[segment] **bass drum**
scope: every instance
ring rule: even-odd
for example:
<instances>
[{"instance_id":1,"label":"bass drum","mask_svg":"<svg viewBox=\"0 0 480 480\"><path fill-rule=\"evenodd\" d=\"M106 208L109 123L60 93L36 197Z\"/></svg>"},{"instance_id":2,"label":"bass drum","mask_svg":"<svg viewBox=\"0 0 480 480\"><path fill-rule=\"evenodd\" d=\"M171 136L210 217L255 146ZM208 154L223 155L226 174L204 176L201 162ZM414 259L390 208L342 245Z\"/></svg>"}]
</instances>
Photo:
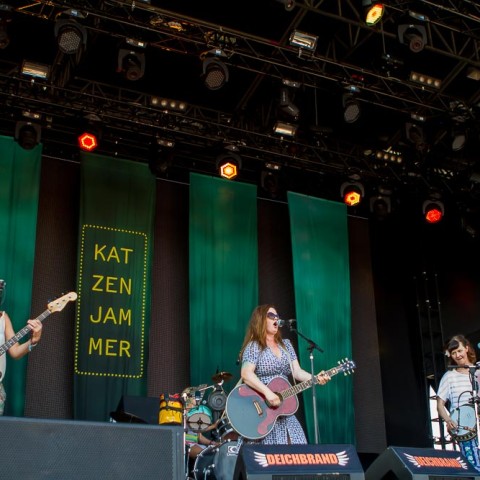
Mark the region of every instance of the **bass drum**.
<instances>
[{"instance_id":1,"label":"bass drum","mask_svg":"<svg viewBox=\"0 0 480 480\"><path fill-rule=\"evenodd\" d=\"M232 480L238 455L238 446L237 442L227 441L218 446L209 446L202 451L196 458L193 472L195 480Z\"/></svg>"},{"instance_id":2,"label":"bass drum","mask_svg":"<svg viewBox=\"0 0 480 480\"><path fill-rule=\"evenodd\" d=\"M461 442L473 439L477 435L476 428L476 418L475 413L474 406L469 404L465 404L455 409L451 415L452 419L456 422L458 426L455 432L451 432L452 437L457 441Z\"/></svg>"},{"instance_id":3,"label":"bass drum","mask_svg":"<svg viewBox=\"0 0 480 480\"><path fill-rule=\"evenodd\" d=\"M230 440L237 441L239 437L238 433L234 430L229 421L228 418L224 417L219 421L216 429L218 438L222 441Z\"/></svg>"}]
</instances>

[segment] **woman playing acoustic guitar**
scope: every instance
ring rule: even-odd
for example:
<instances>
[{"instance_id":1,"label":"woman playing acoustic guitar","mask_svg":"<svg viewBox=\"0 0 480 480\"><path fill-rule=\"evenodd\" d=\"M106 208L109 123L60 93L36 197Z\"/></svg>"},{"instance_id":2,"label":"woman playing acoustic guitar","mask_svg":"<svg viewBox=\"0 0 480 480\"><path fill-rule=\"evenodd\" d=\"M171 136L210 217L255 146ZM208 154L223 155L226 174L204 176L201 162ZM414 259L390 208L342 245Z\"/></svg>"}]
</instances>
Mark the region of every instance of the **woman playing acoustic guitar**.
<instances>
[{"instance_id":1,"label":"woman playing acoustic guitar","mask_svg":"<svg viewBox=\"0 0 480 480\"><path fill-rule=\"evenodd\" d=\"M280 412L282 402L278 395L267 386L276 377L281 376L287 378L291 373L295 380L302 381L310 380L312 375L300 367L294 348L288 339L282 339L278 324L279 317L274 306L269 304L257 306L253 311L240 353L242 359L241 374L243 382L263 396L270 407L277 407ZM262 444L306 444L307 440L304 431L295 415L280 415L277 418L273 427L269 433L258 441ZM317 377L318 383L323 385L330 380L330 375L321 372ZM245 422L250 421L246 417Z\"/></svg>"}]
</instances>

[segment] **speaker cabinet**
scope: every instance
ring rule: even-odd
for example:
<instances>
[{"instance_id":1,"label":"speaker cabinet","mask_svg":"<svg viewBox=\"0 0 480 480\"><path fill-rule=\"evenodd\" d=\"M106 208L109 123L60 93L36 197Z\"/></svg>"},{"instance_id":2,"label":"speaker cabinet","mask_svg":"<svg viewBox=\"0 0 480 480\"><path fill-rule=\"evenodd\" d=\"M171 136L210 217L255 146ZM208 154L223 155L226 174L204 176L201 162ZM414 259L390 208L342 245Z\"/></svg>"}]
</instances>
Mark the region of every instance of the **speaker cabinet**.
<instances>
[{"instance_id":1,"label":"speaker cabinet","mask_svg":"<svg viewBox=\"0 0 480 480\"><path fill-rule=\"evenodd\" d=\"M370 465L365 474L365 480L446 480L450 479L455 480L465 479L472 480L480 480L480 475L459 451L441 450L422 448L398 447L389 447Z\"/></svg>"},{"instance_id":2,"label":"speaker cabinet","mask_svg":"<svg viewBox=\"0 0 480 480\"><path fill-rule=\"evenodd\" d=\"M4 459L0 468L0 478L7 480L38 480L42 479L57 480L90 480L94 479L111 480L144 480L148 479L165 480L185 479L183 431L182 427L153 425L86 422L53 420L42 420L8 417L0 417L0 436L2 440L2 455Z\"/></svg>"},{"instance_id":3,"label":"speaker cabinet","mask_svg":"<svg viewBox=\"0 0 480 480\"><path fill-rule=\"evenodd\" d=\"M240 450L234 473L234 480L252 480L293 479L298 480L302 479L309 480L313 478L320 480L334 479L339 480L364 480L364 473L359 459L355 449L352 445L340 444L318 445L265 445L243 444Z\"/></svg>"}]
</instances>

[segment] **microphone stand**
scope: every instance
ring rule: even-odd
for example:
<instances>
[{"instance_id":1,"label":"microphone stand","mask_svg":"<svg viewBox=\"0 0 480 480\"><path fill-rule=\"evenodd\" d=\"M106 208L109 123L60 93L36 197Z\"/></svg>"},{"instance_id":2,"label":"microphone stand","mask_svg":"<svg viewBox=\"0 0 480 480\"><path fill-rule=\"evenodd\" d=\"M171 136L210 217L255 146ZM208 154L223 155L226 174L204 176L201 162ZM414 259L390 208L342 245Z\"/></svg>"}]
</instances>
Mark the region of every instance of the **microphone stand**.
<instances>
[{"instance_id":1,"label":"microphone stand","mask_svg":"<svg viewBox=\"0 0 480 480\"><path fill-rule=\"evenodd\" d=\"M324 352L317 344L297 330L291 323L290 325L290 330L296 332L298 336L302 337L303 339L307 341L308 345L307 349L310 353L309 357L310 359L310 365L312 380L312 392L313 412L314 422L315 444L319 444L320 442L317 415L316 390L315 386L318 382L315 376L314 365L314 359L313 350L316 349L322 353Z\"/></svg>"},{"instance_id":2,"label":"microphone stand","mask_svg":"<svg viewBox=\"0 0 480 480\"><path fill-rule=\"evenodd\" d=\"M478 439L478 432L480 432L479 424L478 405L478 388L476 378L476 372L480 367L476 365L474 366L468 367L470 380L472 387L472 398L475 415L476 423L476 427L477 437ZM480 442L477 442L477 449L480 449Z\"/></svg>"}]
</instances>

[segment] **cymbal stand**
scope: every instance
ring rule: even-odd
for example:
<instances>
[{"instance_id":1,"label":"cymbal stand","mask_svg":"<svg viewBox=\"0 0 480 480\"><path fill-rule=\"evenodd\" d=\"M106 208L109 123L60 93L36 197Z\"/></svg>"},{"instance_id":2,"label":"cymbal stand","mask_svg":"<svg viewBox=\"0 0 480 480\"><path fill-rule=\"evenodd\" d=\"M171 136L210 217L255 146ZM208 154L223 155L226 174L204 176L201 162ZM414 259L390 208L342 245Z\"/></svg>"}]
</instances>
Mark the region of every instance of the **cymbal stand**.
<instances>
[{"instance_id":1,"label":"cymbal stand","mask_svg":"<svg viewBox=\"0 0 480 480\"><path fill-rule=\"evenodd\" d=\"M186 440L187 426L187 409L185 408L187 401L187 394L183 392L182 397L183 403L184 405L182 418L183 428L183 434L184 456L185 456L184 461L185 479L187 480L190 478L189 471L189 454L191 446L187 444Z\"/></svg>"}]
</instances>

